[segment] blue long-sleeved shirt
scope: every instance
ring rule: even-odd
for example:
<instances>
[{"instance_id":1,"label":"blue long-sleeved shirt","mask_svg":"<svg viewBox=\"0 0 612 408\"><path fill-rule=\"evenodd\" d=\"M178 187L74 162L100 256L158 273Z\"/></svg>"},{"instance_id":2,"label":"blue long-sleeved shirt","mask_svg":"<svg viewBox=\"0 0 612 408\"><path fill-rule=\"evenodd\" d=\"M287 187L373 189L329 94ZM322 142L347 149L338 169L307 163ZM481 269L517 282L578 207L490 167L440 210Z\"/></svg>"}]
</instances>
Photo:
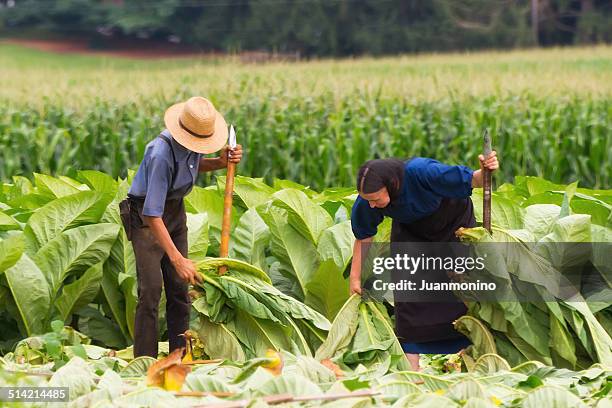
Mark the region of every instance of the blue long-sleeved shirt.
<instances>
[{"instance_id":1,"label":"blue long-sleeved shirt","mask_svg":"<svg viewBox=\"0 0 612 408\"><path fill-rule=\"evenodd\" d=\"M387 216L402 223L411 223L431 214L438 209L443 198L465 198L470 196L472 192L472 180L473 170L465 166L449 166L432 159L417 157L406 162L404 177L399 197L394 200L385 208L371 208L368 201L359 196L352 207L351 222L354 235L357 239L363 239L374 236L377 232L377 227L383 220Z\"/></svg>"},{"instance_id":2,"label":"blue long-sleeved shirt","mask_svg":"<svg viewBox=\"0 0 612 408\"><path fill-rule=\"evenodd\" d=\"M128 194L134 197L144 198L143 215L154 217L162 217L166 199L177 199L185 196L190 192L197 178L201 154L189 150L178 143L173 138L166 128L162 133L170 138L172 146L178 166L176 173L176 178L170 186L174 169L174 165L172 153L167 143L158 137L147 144L144 157L134 178Z\"/></svg>"}]
</instances>

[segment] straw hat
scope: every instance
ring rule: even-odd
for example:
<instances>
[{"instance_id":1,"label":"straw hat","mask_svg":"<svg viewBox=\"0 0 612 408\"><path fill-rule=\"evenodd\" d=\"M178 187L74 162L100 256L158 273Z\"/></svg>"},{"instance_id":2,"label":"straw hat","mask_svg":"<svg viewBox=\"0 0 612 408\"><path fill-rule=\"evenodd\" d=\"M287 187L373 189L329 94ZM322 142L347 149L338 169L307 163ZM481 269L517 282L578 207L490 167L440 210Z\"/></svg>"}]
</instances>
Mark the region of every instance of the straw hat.
<instances>
[{"instance_id":1,"label":"straw hat","mask_svg":"<svg viewBox=\"0 0 612 408\"><path fill-rule=\"evenodd\" d=\"M175 140L184 147L194 152L207 154L218 151L226 144L228 137L228 128L225 120L208 99L201 97L193 97L185 102L176 104L167 109L165 113L164 120L166 126Z\"/></svg>"}]
</instances>

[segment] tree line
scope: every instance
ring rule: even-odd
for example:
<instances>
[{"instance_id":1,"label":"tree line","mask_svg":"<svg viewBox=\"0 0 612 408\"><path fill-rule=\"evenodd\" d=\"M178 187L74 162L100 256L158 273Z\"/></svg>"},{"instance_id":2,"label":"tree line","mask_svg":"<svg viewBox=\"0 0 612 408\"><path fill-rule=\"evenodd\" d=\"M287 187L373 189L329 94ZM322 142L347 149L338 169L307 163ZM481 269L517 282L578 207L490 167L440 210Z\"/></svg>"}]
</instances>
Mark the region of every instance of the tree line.
<instances>
[{"instance_id":1,"label":"tree line","mask_svg":"<svg viewBox=\"0 0 612 408\"><path fill-rule=\"evenodd\" d=\"M601 43L612 41L612 2L608 0L199 0L0 0L0 33L7 36L30 30L36 30L59 35L87 38L94 44L104 39L143 38L186 44L199 49L235 52L251 50L298 54L305 57L324 56L378 55L430 51L440 51Z\"/></svg>"}]
</instances>

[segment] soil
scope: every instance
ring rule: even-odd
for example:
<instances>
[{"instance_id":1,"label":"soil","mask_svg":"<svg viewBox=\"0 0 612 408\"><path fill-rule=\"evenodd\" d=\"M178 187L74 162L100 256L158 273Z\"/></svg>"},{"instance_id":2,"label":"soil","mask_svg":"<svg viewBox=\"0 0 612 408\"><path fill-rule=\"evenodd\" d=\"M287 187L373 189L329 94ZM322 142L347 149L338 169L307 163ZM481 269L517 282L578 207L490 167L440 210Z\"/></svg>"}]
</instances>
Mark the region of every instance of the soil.
<instances>
[{"instance_id":1,"label":"soil","mask_svg":"<svg viewBox=\"0 0 612 408\"><path fill-rule=\"evenodd\" d=\"M97 44L88 39L30 39L13 38L2 41L42 51L63 54L95 55L117 57L133 59L161 59L181 57L185 58L202 57L217 58L226 56L229 54L213 51L203 51L185 45L166 42L158 42L146 40L118 40L106 41ZM274 54L257 51L250 51L237 54L242 62L256 62L297 60L300 56L293 54ZM95 49L91 44L96 44Z\"/></svg>"}]
</instances>

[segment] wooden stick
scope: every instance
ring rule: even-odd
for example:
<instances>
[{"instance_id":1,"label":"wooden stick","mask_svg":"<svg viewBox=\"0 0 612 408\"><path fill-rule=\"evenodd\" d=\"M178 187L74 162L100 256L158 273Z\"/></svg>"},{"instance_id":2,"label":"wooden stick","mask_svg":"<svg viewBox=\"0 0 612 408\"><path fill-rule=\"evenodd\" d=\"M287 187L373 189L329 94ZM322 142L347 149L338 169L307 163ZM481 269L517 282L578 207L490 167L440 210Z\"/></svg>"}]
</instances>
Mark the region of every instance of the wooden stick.
<instances>
[{"instance_id":1,"label":"wooden stick","mask_svg":"<svg viewBox=\"0 0 612 408\"><path fill-rule=\"evenodd\" d=\"M368 390L363 390L350 393L343 393L301 396L295 397L290 394L280 394L263 397L260 399L270 405L271 405L289 402L324 401L335 400L349 398L359 398L376 396L382 394L378 391ZM198 405L192 408L242 408L248 406L251 400L246 399L244 400L230 401L216 404Z\"/></svg>"},{"instance_id":2,"label":"wooden stick","mask_svg":"<svg viewBox=\"0 0 612 408\"><path fill-rule=\"evenodd\" d=\"M186 365L205 364L211 364L218 363L223 361L223 359L213 359L209 360L200 360L184 361L180 364Z\"/></svg>"},{"instance_id":3,"label":"wooden stick","mask_svg":"<svg viewBox=\"0 0 612 408\"><path fill-rule=\"evenodd\" d=\"M243 408L247 407L252 400L248 399L244 399L240 400L218 403L193 406L192 408ZM263 397L260 399L268 404L275 404L289 402L293 401L293 396L290 394L280 394Z\"/></svg>"},{"instance_id":4,"label":"wooden stick","mask_svg":"<svg viewBox=\"0 0 612 408\"><path fill-rule=\"evenodd\" d=\"M357 391L350 393L341 393L322 395L294 397L291 401L297 402L318 400L323 401L335 400L349 398L355 398L370 397L382 394L378 391L366 390L361 391Z\"/></svg>"},{"instance_id":5,"label":"wooden stick","mask_svg":"<svg viewBox=\"0 0 612 408\"><path fill-rule=\"evenodd\" d=\"M491 234L491 218L492 180L491 171L485 168L483 171L483 227ZM491 139L489 135L488 129L485 129L483 137L483 141L484 145L483 154L485 161L491 153L492 149L491 143Z\"/></svg>"},{"instance_id":6,"label":"wooden stick","mask_svg":"<svg viewBox=\"0 0 612 408\"><path fill-rule=\"evenodd\" d=\"M225 392L207 391L203 392L197 391L177 391L172 393L176 396L183 397L202 397L213 396L221 398L226 397L230 397L236 394L232 392Z\"/></svg>"},{"instance_id":7,"label":"wooden stick","mask_svg":"<svg viewBox=\"0 0 612 408\"><path fill-rule=\"evenodd\" d=\"M229 156L228 161L224 200L224 209L222 223L220 249L219 256L222 258L227 258L229 254L229 244L231 225L231 218L233 195L235 170L236 164L229 161ZM222 265L219 269L219 274L222 275L227 272L227 267Z\"/></svg>"},{"instance_id":8,"label":"wooden stick","mask_svg":"<svg viewBox=\"0 0 612 408\"><path fill-rule=\"evenodd\" d=\"M23 371L7 370L3 370L3 372L13 374L19 374L27 376L51 377L52 377L54 373L52 372L37 372Z\"/></svg>"}]
</instances>

